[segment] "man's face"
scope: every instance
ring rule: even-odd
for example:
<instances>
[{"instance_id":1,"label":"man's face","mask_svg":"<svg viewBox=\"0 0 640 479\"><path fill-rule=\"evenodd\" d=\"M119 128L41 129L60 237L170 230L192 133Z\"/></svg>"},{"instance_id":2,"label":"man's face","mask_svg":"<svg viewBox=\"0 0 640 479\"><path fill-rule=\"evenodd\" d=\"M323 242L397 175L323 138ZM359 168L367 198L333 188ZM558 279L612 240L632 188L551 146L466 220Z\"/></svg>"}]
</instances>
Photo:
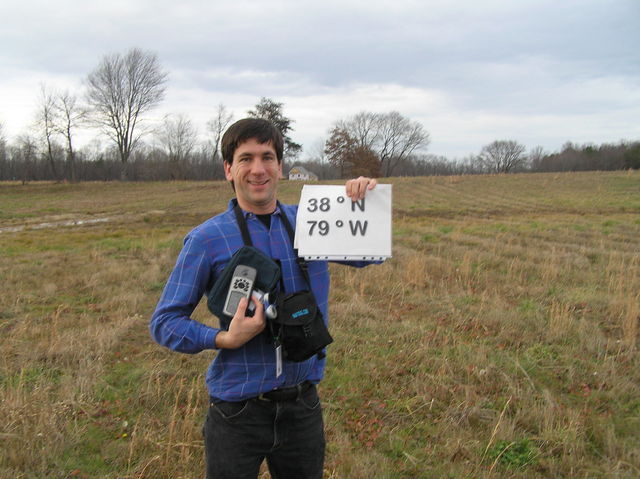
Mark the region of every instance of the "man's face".
<instances>
[{"instance_id":1,"label":"man's face","mask_svg":"<svg viewBox=\"0 0 640 479\"><path fill-rule=\"evenodd\" d=\"M230 166L227 162L223 163L227 180L233 181L239 205L243 210L252 212L256 214L267 214L273 212L276 206L276 199L277 183L282 173L282 164L278 161L276 152L271 142L261 143L252 138L238 145L233 156L233 162Z\"/></svg>"}]
</instances>

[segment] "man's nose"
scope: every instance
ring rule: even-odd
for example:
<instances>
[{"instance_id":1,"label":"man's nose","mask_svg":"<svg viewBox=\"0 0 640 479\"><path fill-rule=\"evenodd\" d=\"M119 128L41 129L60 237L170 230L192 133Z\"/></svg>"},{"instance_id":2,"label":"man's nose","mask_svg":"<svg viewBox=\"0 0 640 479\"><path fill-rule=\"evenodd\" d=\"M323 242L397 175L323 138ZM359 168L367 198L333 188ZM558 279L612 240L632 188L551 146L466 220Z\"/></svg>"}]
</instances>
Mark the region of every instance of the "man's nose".
<instances>
[{"instance_id":1,"label":"man's nose","mask_svg":"<svg viewBox=\"0 0 640 479\"><path fill-rule=\"evenodd\" d=\"M259 158L257 158L252 162L251 167L251 172L254 174L259 174L264 172L265 170L265 166L263 160Z\"/></svg>"}]
</instances>

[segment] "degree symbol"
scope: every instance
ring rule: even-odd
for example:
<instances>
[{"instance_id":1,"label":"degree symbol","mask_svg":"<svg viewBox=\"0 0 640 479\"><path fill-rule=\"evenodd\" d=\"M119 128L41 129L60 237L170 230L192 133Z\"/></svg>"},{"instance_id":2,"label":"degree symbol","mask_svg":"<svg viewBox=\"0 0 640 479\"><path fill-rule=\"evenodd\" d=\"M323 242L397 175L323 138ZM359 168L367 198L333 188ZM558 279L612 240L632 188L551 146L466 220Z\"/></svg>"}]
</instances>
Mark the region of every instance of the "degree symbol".
<instances>
[{"instance_id":1,"label":"degree symbol","mask_svg":"<svg viewBox=\"0 0 640 479\"><path fill-rule=\"evenodd\" d=\"M344 203L345 199L343 196L339 196L337 199L337 202L340 203Z\"/></svg>"},{"instance_id":2,"label":"degree symbol","mask_svg":"<svg viewBox=\"0 0 640 479\"><path fill-rule=\"evenodd\" d=\"M338 227L342 227L344 223L343 222L342 220L338 220L337 222L336 220L336 226Z\"/></svg>"}]
</instances>

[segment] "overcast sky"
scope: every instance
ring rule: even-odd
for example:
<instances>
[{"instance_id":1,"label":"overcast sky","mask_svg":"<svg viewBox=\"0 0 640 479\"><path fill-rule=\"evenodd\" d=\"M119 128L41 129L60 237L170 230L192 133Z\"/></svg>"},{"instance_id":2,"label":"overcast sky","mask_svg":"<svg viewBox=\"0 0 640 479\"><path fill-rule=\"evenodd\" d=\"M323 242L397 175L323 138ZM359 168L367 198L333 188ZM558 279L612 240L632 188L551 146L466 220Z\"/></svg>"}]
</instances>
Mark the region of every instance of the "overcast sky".
<instances>
[{"instance_id":1,"label":"overcast sky","mask_svg":"<svg viewBox=\"0 0 640 479\"><path fill-rule=\"evenodd\" d=\"M284 113L295 121L291 138L306 147L303 159L325 137L332 123L362 111L388 112L394 110L424 125L432 140L426 152L456 158L479 152L482 146L496 139L514 139L531 148L540 145L550 152L559 150L567 140L580 144L640 140L640 0L487 0L483 1L427 0L348 0L194 1L112 0L108 2L84 0L4 0L0 5L0 121L9 140L31 128L41 85L82 92L83 81L107 53L123 53L134 46L155 52L169 75L165 100L152 116L177 113L188 115L204 138L206 121L213 116L217 104L222 103L239 119L264 96L285 104Z\"/></svg>"}]
</instances>

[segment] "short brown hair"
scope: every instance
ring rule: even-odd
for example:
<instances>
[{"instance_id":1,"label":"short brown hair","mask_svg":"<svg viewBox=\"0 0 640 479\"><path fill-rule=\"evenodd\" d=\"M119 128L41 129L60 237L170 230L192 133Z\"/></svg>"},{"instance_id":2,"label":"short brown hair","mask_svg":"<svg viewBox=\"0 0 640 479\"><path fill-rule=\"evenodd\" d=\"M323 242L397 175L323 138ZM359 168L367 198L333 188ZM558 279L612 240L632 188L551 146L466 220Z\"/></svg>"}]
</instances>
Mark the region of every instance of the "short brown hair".
<instances>
[{"instance_id":1,"label":"short brown hair","mask_svg":"<svg viewBox=\"0 0 640 479\"><path fill-rule=\"evenodd\" d=\"M221 141L221 150L223 161L231 165L233 161L233 155L238 146L249 139L255 139L260 143L272 143L276 152L277 159L279 163L282 161L284 143L282 134L274 124L269 120L258 118L245 118L236 122L229 127L224 134Z\"/></svg>"}]
</instances>

